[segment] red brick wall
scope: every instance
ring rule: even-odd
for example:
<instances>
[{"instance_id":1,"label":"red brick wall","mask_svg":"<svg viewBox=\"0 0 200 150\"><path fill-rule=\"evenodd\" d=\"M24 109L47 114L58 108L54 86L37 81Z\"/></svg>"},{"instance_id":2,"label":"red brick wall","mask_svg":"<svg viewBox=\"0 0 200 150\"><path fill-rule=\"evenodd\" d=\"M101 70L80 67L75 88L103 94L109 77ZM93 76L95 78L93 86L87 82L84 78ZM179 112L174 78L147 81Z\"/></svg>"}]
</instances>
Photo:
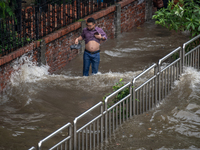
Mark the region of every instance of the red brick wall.
<instances>
[{"instance_id":1,"label":"red brick wall","mask_svg":"<svg viewBox=\"0 0 200 150\"><path fill-rule=\"evenodd\" d=\"M74 43L75 38L81 34L81 22L76 22L50 34L43 38L45 42L46 46L46 51L45 55L47 64L50 66L49 72L51 73L62 68L78 54L78 51L76 50L71 51L70 45ZM118 3L121 5L121 32L127 31L134 27L134 26L138 26L145 22L145 1L139 5L137 0L124 0ZM41 42L36 41L10 54L0 58L0 92L5 86L7 81L8 81L13 70L10 64L17 58L30 51L34 50L33 60L38 61L40 53L38 53ZM114 17L115 17L114 13L116 9L115 5L95 13L83 19L87 20L87 18L92 17L97 20L97 26L102 28L106 33L109 38L114 38L115 29L114 22Z\"/></svg>"},{"instance_id":2,"label":"red brick wall","mask_svg":"<svg viewBox=\"0 0 200 150\"><path fill-rule=\"evenodd\" d=\"M135 26L138 26L144 23L145 21L145 2L142 3L138 5L137 1L133 1L133 2L121 8L121 32L125 32L130 30L131 29Z\"/></svg>"},{"instance_id":3,"label":"red brick wall","mask_svg":"<svg viewBox=\"0 0 200 150\"><path fill-rule=\"evenodd\" d=\"M114 30L115 32L114 25L114 12L113 12L109 14L97 20L96 19L97 25L98 27L102 28L107 35L108 39L110 39L114 38Z\"/></svg>"},{"instance_id":4,"label":"red brick wall","mask_svg":"<svg viewBox=\"0 0 200 150\"><path fill-rule=\"evenodd\" d=\"M9 81L10 77L11 74L13 69L12 69L11 65L12 61L9 63L5 64L1 66L0 71L0 80L1 78L0 83L0 91L4 91L3 90L6 86L7 82Z\"/></svg>"},{"instance_id":5,"label":"red brick wall","mask_svg":"<svg viewBox=\"0 0 200 150\"><path fill-rule=\"evenodd\" d=\"M10 80L11 75L14 70L13 68L13 64L15 64L16 59L14 59L6 63L4 63L4 64L0 66L0 93L3 92L3 91ZM28 47L23 47L27 50L25 50L27 52L23 54L27 56L33 55L31 56L33 56L32 59L33 62L38 62L38 58L40 54L39 55L38 50L41 48L37 47L32 47L33 50L27 48L30 48L30 46ZM17 55L14 51L12 54L13 54L11 58L16 56ZM24 49L23 48L18 51L23 51ZM6 59L9 60L9 57Z\"/></svg>"},{"instance_id":6,"label":"red brick wall","mask_svg":"<svg viewBox=\"0 0 200 150\"><path fill-rule=\"evenodd\" d=\"M80 28L77 30L73 31L68 34L57 39L51 42L46 44L46 53L45 55L47 64L50 66L50 70L49 70L51 73L62 68L78 54L78 50L72 50L70 49L70 45L74 44L75 38L76 38L80 35L81 31Z\"/></svg>"}]
</instances>

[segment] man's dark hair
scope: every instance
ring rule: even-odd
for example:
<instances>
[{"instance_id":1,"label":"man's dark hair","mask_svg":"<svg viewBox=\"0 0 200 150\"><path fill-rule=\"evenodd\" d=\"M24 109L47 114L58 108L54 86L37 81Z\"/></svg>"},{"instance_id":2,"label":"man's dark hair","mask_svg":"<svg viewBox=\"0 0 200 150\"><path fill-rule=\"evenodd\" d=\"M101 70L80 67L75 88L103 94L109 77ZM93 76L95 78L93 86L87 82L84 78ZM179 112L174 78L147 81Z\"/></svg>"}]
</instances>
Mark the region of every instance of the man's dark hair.
<instances>
[{"instance_id":1,"label":"man's dark hair","mask_svg":"<svg viewBox=\"0 0 200 150\"><path fill-rule=\"evenodd\" d=\"M91 23L95 24L95 19L93 18L88 18L87 21L87 23Z\"/></svg>"}]
</instances>

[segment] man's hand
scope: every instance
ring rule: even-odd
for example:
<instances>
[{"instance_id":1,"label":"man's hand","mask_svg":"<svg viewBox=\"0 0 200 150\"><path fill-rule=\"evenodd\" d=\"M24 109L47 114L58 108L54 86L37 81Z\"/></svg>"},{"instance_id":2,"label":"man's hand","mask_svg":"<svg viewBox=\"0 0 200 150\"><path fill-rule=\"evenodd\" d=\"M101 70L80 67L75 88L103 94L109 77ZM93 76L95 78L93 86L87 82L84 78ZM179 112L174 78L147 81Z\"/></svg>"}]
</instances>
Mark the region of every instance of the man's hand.
<instances>
[{"instance_id":1,"label":"man's hand","mask_svg":"<svg viewBox=\"0 0 200 150\"><path fill-rule=\"evenodd\" d=\"M101 39L102 35L101 37L101 34L99 34L97 35L94 36L98 39Z\"/></svg>"},{"instance_id":2,"label":"man's hand","mask_svg":"<svg viewBox=\"0 0 200 150\"><path fill-rule=\"evenodd\" d=\"M75 43L76 44L80 43L79 42L78 38L76 38Z\"/></svg>"}]
</instances>

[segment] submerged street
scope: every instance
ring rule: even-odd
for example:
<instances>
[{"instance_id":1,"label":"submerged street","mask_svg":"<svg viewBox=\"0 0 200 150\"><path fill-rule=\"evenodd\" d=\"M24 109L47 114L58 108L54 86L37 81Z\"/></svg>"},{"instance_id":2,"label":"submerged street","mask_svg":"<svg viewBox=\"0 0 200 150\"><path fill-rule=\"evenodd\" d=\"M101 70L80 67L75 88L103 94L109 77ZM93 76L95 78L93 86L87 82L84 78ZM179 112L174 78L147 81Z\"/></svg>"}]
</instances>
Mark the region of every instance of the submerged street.
<instances>
[{"instance_id":1,"label":"submerged street","mask_svg":"<svg viewBox=\"0 0 200 150\"><path fill-rule=\"evenodd\" d=\"M6 92L0 95L0 150L8 149L25 150L36 145L39 141L67 123L72 121L79 115L100 101L102 101L104 96L112 91L112 87L121 79L125 82L131 81L134 77L164 56L190 39L188 34L171 31L155 24L153 20L139 27L133 28L130 32L122 33L121 37L114 39L110 39L101 46L101 57L99 73L95 75L87 77L82 77L82 54L79 55L61 70L52 75L48 74L48 66L37 66L24 56L17 61L13 66L17 71L13 74ZM181 82L177 81L173 91L162 103L153 110L144 114L136 116L120 127L107 144L104 144L103 149L108 150L116 149L120 150L137 149L196 149L200 148L199 139L200 141L200 112L199 91L200 87L199 82L199 71L189 68L185 68L185 73L181 78ZM19 70L18 66L25 62Z\"/></svg>"}]
</instances>

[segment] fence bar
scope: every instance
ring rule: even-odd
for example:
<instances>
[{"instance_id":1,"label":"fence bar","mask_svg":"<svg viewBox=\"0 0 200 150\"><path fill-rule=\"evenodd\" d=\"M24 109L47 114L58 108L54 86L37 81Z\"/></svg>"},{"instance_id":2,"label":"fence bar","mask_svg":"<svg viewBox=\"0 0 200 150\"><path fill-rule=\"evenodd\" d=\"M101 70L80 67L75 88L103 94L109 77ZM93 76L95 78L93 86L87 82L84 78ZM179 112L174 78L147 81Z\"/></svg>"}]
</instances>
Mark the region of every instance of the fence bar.
<instances>
[{"instance_id":1,"label":"fence bar","mask_svg":"<svg viewBox=\"0 0 200 150\"><path fill-rule=\"evenodd\" d=\"M78 149L77 148L77 133L79 132L84 128L89 125L90 127L90 149L92 148L91 131L92 131L91 127L91 123L100 117L102 118L103 114L103 104L104 103L100 102L98 103L94 106L89 109L79 116L74 119L74 150ZM88 123L84 126L78 130L77 129L77 121L83 117L87 114L94 110L94 109L98 108L99 107L101 108L100 112L101 110L101 114ZM101 128L101 132L103 132L102 127ZM93 135L95 134L93 130ZM101 139L102 141L102 136ZM94 142L93 145L94 147Z\"/></svg>"},{"instance_id":2,"label":"fence bar","mask_svg":"<svg viewBox=\"0 0 200 150\"><path fill-rule=\"evenodd\" d=\"M38 143L38 150L39 150L43 149L41 148L43 143L49 139L53 137L57 134L61 132L59 131L63 131L62 130L69 127L69 137L68 135L70 142L70 146L68 147L71 147L71 139L72 135L71 134L71 130L72 126L71 123L67 123L67 124L57 130L42 140ZM68 138L65 139L68 140Z\"/></svg>"},{"instance_id":3,"label":"fence bar","mask_svg":"<svg viewBox=\"0 0 200 150\"><path fill-rule=\"evenodd\" d=\"M179 51L179 53L180 55L181 47L178 47L178 48L171 52L167 55L160 59L158 63L158 96L159 94L158 98L159 104L163 95L163 91L162 93L163 90L163 85L161 88L161 74L162 76L162 85L163 83L163 73L161 70L161 66L163 61L169 58L174 54ZM162 74L160 73L162 72ZM162 94L162 97L161 95Z\"/></svg>"},{"instance_id":4,"label":"fence bar","mask_svg":"<svg viewBox=\"0 0 200 150\"><path fill-rule=\"evenodd\" d=\"M183 53L182 57L183 61L181 62L183 62L183 66L185 66L185 62L186 64L185 59L185 54L186 46L188 45L199 38L200 38L200 34L198 35L192 39L183 44Z\"/></svg>"},{"instance_id":5,"label":"fence bar","mask_svg":"<svg viewBox=\"0 0 200 150\"><path fill-rule=\"evenodd\" d=\"M119 89L114 92L105 98L105 140L107 140L107 133L108 133L107 129L108 131L107 127L108 123L107 122L108 118L107 114L108 115L107 113L108 109L107 111L108 105L108 100L112 97L119 93L121 91L128 87L131 88L131 82L128 82L127 84L123 86Z\"/></svg>"},{"instance_id":6,"label":"fence bar","mask_svg":"<svg viewBox=\"0 0 200 150\"><path fill-rule=\"evenodd\" d=\"M28 149L29 150L36 150L36 148L34 146Z\"/></svg>"}]
</instances>

